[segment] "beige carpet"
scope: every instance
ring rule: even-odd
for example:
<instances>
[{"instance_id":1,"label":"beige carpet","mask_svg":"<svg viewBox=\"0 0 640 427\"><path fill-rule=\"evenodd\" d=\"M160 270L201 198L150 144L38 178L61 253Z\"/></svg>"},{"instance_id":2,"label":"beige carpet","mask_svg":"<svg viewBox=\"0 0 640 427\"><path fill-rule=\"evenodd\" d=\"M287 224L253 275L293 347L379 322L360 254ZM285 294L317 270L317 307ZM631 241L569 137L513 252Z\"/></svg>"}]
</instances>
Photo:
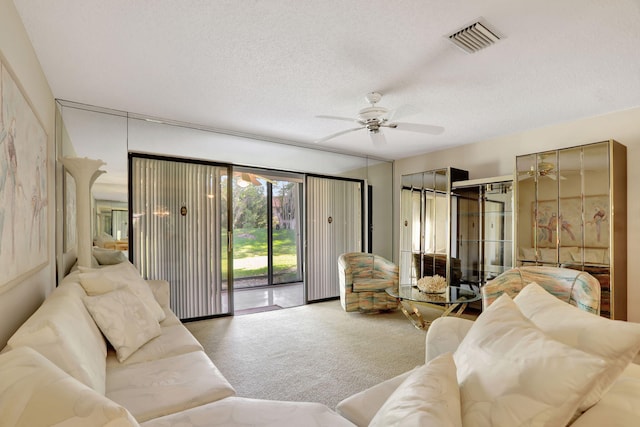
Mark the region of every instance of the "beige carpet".
<instances>
[{"instance_id":1,"label":"beige carpet","mask_svg":"<svg viewBox=\"0 0 640 427\"><path fill-rule=\"evenodd\" d=\"M187 327L202 344L211 359L235 388L238 396L279 400L320 402L332 408L344 398L424 363L425 345L425 331L415 329L400 311L378 314L345 313L338 300L298 307L235 317L227 317L188 323ZM436 309L421 308L424 316L433 319L441 313Z\"/></svg>"}]
</instances>

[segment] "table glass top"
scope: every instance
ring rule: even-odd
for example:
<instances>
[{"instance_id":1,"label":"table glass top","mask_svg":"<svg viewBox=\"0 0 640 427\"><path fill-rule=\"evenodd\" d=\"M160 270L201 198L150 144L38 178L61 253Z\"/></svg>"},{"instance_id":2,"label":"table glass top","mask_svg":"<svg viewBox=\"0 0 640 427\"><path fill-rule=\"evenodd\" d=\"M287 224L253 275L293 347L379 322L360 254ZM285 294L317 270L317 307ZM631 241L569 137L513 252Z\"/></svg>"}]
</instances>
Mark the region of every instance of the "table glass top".
<instances>
[{"instance_id":1,"label":"table glass top","mask_svg":"<svg viewBox=\"0 0 640 427\"><path fill-rule=\"evenodd\" d=\"M393 297L417 302L422 302L434 304L451 304L477 301L482 298L479 292L466 288L462 288L458 286L448 286L444 293L427 293L420 291L417 287L410 285L401 285L399 287L399 292L395 292L393 288L387 288L386 292Z\"/></svg>"}]
</instances>

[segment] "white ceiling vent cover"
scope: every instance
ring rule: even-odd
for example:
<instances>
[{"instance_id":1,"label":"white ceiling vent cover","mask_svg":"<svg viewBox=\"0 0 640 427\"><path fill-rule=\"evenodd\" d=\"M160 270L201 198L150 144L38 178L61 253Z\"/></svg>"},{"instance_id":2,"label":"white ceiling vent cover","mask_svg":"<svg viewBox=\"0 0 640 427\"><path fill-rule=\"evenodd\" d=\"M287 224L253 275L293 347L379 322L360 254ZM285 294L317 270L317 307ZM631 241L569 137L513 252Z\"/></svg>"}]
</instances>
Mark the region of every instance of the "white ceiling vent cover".
<instances>
[{"instance_id":1,"label":"white ceiling vent cover","mask_svg":"<svg viewBox=\"0 0 640 427\"><path fill-rule=\"evenodd\" d=\"M492 45L500 39L500 37L479 22L473 24L454 33L449 36L449 39L457 46L469 53L474 53L482 49Z\"/></svg>"}]
</instances>

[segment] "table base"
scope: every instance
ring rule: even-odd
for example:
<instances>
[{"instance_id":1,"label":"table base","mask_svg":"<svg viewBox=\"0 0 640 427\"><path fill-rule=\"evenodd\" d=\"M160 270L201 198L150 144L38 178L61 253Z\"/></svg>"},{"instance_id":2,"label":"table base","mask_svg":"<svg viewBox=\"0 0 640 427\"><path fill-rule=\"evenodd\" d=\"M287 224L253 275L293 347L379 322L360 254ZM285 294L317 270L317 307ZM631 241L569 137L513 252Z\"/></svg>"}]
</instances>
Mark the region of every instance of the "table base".
<instances>
[{"instance_id":1,"label":"table base","mask_svg":"<svg viewBox=\"0 0 640 427\"><path fill-rule=\"evenodd\" d=\"M406 316L417 329L426 330L432 322L425 320L419 310L411 301L403 300L399 300L400 305L399 306L404 315ZM455 303L449 304L439 317L445 317L449 315L457 309L453 315L456 317L460 317L468 305L465 301L460 303ZM442 309L442 306L428 303L422 303L424 304Z\"/></svg>"}]
</instances>

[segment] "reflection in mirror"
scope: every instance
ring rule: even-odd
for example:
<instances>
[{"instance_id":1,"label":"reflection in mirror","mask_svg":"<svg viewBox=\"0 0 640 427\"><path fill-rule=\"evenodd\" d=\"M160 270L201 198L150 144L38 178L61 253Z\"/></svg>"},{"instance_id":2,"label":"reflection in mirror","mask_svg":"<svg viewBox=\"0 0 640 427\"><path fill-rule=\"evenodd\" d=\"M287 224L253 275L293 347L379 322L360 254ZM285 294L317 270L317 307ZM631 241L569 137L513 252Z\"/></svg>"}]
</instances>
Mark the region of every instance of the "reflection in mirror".
<instances>
[{"instance_id":1,"label":"reflection in mirror","mask_svg":"<svg viewBox=\"0 0 640 427\"><path fill-rule=\"evenodd\" d=\"M518 189L518 195L515 205L516 215L518 219L517 226L517 250L519 260L536 261L536 254L534 242L537 238L537 227L533 226L535 223L532 206L536 198L536 187L537 177L536 175L537 155L531 154L532 155L518 156L516 159L516 174Z\"/></svg>"},{"instance_id":2,"label":"reflection in mirror","mask_svg":"<svg viewBox=\"0 0 640 427\"><path fill-rule=\"evenodd\" d=\"M577 222L576 219L581 217L582 175L582 149L577 147L558 151L558 170L555 176L559 188L558 193L559 197L557 221L558 230L552 230L558 238L559 248L558 258L560 263L569 264L574 262L573 257L582 245L582 221ZM549 237L553 238L553 232Z\"/></svg>"},{"instance_id":3,"label":"reflection in mirror","mask_svg":"<svg viewBox=\"0 0 640 427\"><path fill-rule=\"evenodd\" d=\"M108 227L104 226L104 210L101 206L105 204L124 211L123 216L127 218L127 120L126 113L59 100L57 100L57 112L59 116L56 146L58 159L65 157L84 157L103 160L106 164L102 169L108 172L99 176L92 187L92 211L95 215L92 219L93 245L127 251L127 243L128 229L122 229L122 222L114 228L112 224ZM58 280L62 279L72 267L76 257L75 182L69 173L63 173L61 179L63 189L58 196L61 216L57 221L57 235L62 242L56 245L56 256L58 260Z\"/></svg>"},{"instance_id":4,"label":"reflection in mirror","mask_svg":"<svg viewBox=\"0 0 640 427\"><path fill-rule=\"evenodd\" d=\"M612 186L610 180L610 155L609 146L605 143L584 146L583 151L584 186L584 230L583 234L584 246L582 257L585 263L600 264L610 264L612 251L611 243L611 205L609 200ZM602 253L602 257L593 254Z\"/></svg>"},{"instance_id":5,"label":"reflection in mirror","mask_svg":"<svg viewBox=\"0 0 640 427\"><path fill-rule=\"evenodd\" d=\"M94 226L94 245L103 248L124 251L128 251L128 235L129 231L128 204L124 202L105 200L95 200L95 213L96 211Z\"/></svg>"},{"instance_id":6,"label":"reflection in mirror","mask_svg":"<svg viewBox=\"0 0 640 427\"><path fill-rule=\"evenodd\" d=\"M401 200L400 249L399 263L400 275L400 283L406 285L410 284L415 285L419 279L425 276L439 275L450 280L450 261L449 256L451 200L450 195L450 186L454 174L456 180L468 179L468 172L450 168L441 169L402 176Z\"/></svg>"}]
</instances>

